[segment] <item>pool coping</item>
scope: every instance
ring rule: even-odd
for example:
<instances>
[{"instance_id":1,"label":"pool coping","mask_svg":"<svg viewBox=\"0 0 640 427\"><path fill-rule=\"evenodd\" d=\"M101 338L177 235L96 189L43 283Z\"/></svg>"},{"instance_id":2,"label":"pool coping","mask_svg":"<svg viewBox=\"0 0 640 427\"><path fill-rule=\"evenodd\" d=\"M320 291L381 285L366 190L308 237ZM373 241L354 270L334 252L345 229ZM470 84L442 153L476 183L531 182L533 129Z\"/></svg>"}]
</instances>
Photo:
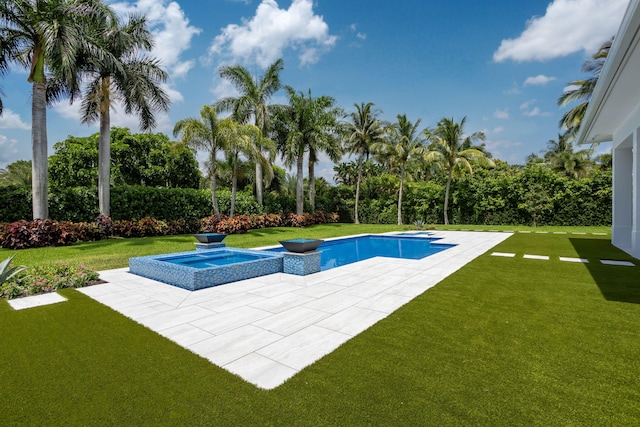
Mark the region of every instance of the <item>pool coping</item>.
<instances>
[{"instance_id":1,"label":"pool coping","mask_svg":"<svg viewBox=\"0 0 640 427\"><path fill-rule=\"evenodd\" d=\"M442 238L437 242L457 245L420 260L411 260L377 257L305 276L278 273L192 292L131 274L126 268L99 272L107 283L78 290L219 366L264 389L271 389L280 385L308 366L376 323L512 235L504 232L433 231L432 236ZM342 238L373 234L366 233ZM382 235L399 234L391 232Z\"/></svg>"}]
</instances>

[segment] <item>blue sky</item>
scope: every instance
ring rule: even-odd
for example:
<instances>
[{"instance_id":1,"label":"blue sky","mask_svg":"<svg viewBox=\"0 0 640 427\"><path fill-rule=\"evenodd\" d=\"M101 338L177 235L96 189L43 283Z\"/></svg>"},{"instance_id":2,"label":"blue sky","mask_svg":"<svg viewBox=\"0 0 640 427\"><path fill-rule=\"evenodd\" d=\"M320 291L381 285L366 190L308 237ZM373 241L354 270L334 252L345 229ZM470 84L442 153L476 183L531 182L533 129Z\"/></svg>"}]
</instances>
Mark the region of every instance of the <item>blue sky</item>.
<instances>
[{"instance_id":1,"label":"blue sky","mask_svg":"<svg viewBox=\"0 0 640 427\"><path fill-rule=\"evenodd\" d=\"M159 114L157 132L171 133L174 123L181 118L198 116L200 108L234 92L232 87L219 79L217 69L223 64L240 64L261 75L263 67L281 56L285 61L282 82L300 90L334 97L342 107L351 112L354 103L374 102L383 119L394 121L398 114L406 114L412 122L421 117L423 126L434 127L441 117L467 118L467 132L485 131L487 147L496 158L522 164L528 154L543 151L548 140L557 138L559 120L565 110L555 103L568 82L582 77L580 65L606 40L616 33L629 0L497 0L489 1L467 0L396 1L366 0L229 0L193 1L140 0L136 2L108 2L123 16L130 12L146 13L157 43L152 53L161 60L171 76L165 88L173 101L169 113ZM24 70L15 69L1 81L5 111L0 118L0 168L18 159L31 159L30 114L31 89ZM98 131L97 125L80 125L78 106L62 102L47 111L49 146L70 136L86 136ZM111 124L138 130L136 117L127 117L116 107ZM333 164L323 159L317 173L331 180ZM279 93L272 102L285 103L286 97Z\"/></svg>"}]
</instances>

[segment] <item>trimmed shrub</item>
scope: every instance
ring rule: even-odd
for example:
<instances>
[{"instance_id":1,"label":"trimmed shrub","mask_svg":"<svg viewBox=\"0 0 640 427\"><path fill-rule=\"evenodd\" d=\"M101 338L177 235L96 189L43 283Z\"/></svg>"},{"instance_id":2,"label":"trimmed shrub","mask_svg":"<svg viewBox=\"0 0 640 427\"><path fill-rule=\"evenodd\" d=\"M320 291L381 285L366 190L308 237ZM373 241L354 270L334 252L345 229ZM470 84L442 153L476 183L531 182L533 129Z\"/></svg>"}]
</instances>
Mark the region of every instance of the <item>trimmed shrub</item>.
<instances>
[{"instance_id":1,"label":"trimmed shrub","mask_svg":"<svg viewBox=\"0 0 640 427\"><path fill-rule=\"evenodd\" d=\"M232 234L242 234L247 232L250 228L250 221L248 215L239 215L229 218L225 218L218 222L216 229L217 233Z\"/></svg>"},{"instance_id":2,"label":"trimmed shrub","mask_svg":"<svg viewBox=\"0 0 640 427\"><path fill-rule=\"evenodd\" d=\"M0 205L0 222L4 222L8 223L32 218L32 206L31 191L26 189L15 186L5 186L0 188L0 199L2 202Z\"/></svg>"},{"instance_id":3,"label":"trimmed shrub","mask_svg":"<svg viewBox=\"0 0 640 427\"><path fill-rule=\"evenodd\" d=\"M69 244L77 241L77 236L72 231L69 223L60 223L49 219L32 221L19 221L9 224L8 230L3 236L2 247L12 249L19 249L50 246L59 246Z\"/></svg>"}]
</instances>

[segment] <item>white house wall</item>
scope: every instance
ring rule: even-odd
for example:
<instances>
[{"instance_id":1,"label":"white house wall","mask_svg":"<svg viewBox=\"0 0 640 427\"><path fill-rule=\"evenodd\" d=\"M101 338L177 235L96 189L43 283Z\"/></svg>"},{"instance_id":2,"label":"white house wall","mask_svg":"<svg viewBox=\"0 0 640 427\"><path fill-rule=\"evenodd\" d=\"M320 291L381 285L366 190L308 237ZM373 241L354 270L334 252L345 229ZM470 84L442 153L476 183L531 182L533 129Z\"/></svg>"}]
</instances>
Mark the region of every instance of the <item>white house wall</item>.
<instances>
[{"instance_id":1,"label":"white house wall","mask_svg":"<svg viewBox=\"0 0 640 427\"><path fill-rule=\"evenodd\" d=\"M616 144L622 143L628 136L633 134L637 129L640 125L640 104L637 104L635 108L624 120L618 128L614 130L613 135L613 147L615 148ZM640 85L640 82L637 84Z\"/></svg>"},{"instance_id":2,"label":"white house wall","mask_svg":"<svg viewBox=\"0 0 640 427\"><path fill-rule=\"evenodd\" d=\"M633 182L632 178L633 174L634 164L633 136L628 134L628 137L621 140L614 141L613 158L613 200L612 223L612 243L616 246L628 252L632 252L632 235L634 210L633 205L634 193Z\"/></svg>"},{"instance_id":3,"label":"white house wall","mask_svg":"<svg viewBox=\"0 0 640 427\"><path fill-rule=\"evenodd\" d=\"M626 251L635 257L640 259L640 120L640 103L620 122L613 134L613 207L612 230L612 244Z\"/></svg>"}]
</instances>

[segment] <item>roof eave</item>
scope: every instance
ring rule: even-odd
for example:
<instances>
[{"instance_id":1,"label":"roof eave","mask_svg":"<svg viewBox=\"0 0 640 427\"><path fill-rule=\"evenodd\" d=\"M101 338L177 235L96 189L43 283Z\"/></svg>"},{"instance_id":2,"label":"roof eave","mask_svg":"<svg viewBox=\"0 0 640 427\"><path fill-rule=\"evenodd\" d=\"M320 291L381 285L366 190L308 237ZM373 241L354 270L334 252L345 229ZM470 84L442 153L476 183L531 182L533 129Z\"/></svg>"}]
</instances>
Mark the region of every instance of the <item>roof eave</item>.
<instances>
[{"instance_id":1,"label":"roof eave","mask_svg":"<svg viewBox=\"0 0 640 427\"><path fill-rule=\"evenodd\" d=\"M625 13L623 20L617 33L602 71L594 90L583 119L577 137L577 144L590 144L600 142L612 141L612 137L614 129L610 129L606 134L600 134L592 135L594 126L601 113L604 103L611 91L613 85L622 69L626 61L625 57L630 48L634 43L637 33L636 29L640 26L640 0L631 0ZM630 28L635 30L629 31Z\"/></svg>"}]
</instances>

